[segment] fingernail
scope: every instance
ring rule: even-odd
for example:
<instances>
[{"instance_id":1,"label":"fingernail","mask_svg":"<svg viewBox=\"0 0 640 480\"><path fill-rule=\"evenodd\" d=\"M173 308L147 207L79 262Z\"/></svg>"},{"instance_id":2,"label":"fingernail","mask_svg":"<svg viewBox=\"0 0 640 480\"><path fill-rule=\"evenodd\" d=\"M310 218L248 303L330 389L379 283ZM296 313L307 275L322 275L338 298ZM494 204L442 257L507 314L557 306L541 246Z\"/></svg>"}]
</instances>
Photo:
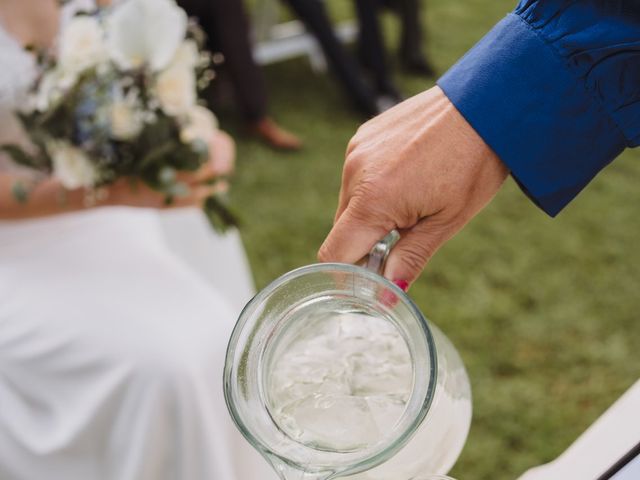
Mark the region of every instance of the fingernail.
<instances>
[{"instance_id":1,"label":"fingernail","mask_svg":"<svg viewBox=\"0 0 640 480\"><path fill-rule=\"evenodd\" d=\"M409 282L405 280L401 279L397 280L394 280L393 284L394 283L401 289L405 292L407 292L409 287Z\"/></svg>"}]
</instances>

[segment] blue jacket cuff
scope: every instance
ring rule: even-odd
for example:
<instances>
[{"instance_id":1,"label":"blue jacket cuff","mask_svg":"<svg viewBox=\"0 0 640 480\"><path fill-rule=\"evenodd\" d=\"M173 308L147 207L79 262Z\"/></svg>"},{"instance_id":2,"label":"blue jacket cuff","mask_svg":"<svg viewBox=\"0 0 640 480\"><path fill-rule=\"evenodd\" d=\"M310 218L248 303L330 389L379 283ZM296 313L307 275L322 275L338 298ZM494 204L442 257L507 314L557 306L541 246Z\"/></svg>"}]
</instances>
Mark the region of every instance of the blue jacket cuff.
<instances>
[{"instance_id":1,"label":"blue jacket cuff","mask_svg":"<svg viewBox=\"0 0 640 480\"><path fill-rule=\"evenodd\" d=\"M542 36L516 14L509 14L438 81L438 85L476 131L510 169L512 175L526 193L549 215L555 216L583 189L596 174L625 149L625 138L603 106L586 88L584 82L569 67L566 62Z\"/></svg>"}]
</instances>

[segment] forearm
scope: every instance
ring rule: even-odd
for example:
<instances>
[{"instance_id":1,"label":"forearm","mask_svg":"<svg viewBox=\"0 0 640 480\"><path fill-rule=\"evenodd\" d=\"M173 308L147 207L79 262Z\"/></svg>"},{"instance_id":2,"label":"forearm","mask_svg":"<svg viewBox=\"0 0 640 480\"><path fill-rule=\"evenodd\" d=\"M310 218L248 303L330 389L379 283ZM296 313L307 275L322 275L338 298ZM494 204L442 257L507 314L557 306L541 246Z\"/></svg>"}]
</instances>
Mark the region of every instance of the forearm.
<instances>
[{"instance_id":1,"label":"forearm","mask_svg":"<svg viewBox=\"0 0 640 480\"><path fill-rule=\"evenodd\" d=\"M17 179L9 175L0 175L0 220L16 220L49 216L81 210L87 208L84 190L65 191L56 180L49 179L45 180L37 184L29 193L26 201L19 201L12 192Z\"/></svg>"}]
</instances>

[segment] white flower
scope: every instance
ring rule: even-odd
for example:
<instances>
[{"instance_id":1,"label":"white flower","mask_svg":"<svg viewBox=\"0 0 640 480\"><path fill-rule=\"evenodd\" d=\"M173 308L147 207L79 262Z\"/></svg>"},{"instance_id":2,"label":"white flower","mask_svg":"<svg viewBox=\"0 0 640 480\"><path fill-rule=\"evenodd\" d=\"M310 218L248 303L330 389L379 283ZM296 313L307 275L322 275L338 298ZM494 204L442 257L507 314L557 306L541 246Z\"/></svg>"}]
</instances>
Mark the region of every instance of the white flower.
<instances>
[{"instance_id":1,"label":"white flower","mask_svg":"<svg viewBox=\"0 0 640 480\"><path fill-rule=\"evenodd\" d=\"M176 52L170 64L172 66L180 66L184 68L195 69L200 61L199 52L196 42L190 39L187 39L182 42Z\"/></svg>"},{"instance_id":2,"label":"white flower","mask_svg":"<svg viewBox=\"0 0 640 480\"><path fill-rule=\"evenodd\" d=\"M83 151L63 141L55 140L47 143L47 149L52 158L53 166L53 176L58 179L63 186L68 189L75 189L83 187L91 187L95 185L98 179L98 173L94 165L84 153Z\"/></svg>"},{"instance_id":3,"label":"white flower","mask_svg":"<svg viewBox=\"0 0 640 480\"><path fill-rule=\"evenodd\" d=\"M32 103L31 107L38 111L43 112L49 109L52 104L60 100L65 93L74 85L77 79L76 73L72 71L63 71L60 67L46 72L38 85L37 92L29 99Z\"/></svg>"},{"instance_id":4,"label":"white flower","mask_svg":"<svg viewBox=\"0 0 640 480\"><path fill-rule=\"evenodd\" d=\"M37 90L32 98L34 104L33 106L35 110L42 112L46 111L50 105L61 98L61 93L57 83L57 73L54 71L50 71L45 74L39 84Z\"/></svg>"},{"instance_id":5,"label":"white flower","mask_svg":"<svg viewBox=\"0 0 640 480\"><path fill-rule=\"evenodd\" d=\"M185 37L187 25L187 16L183 10L177 6L174 0L128 0L117 5L107 17L105 25L107 37L106 43L110 58L122 69L136 68L146 64L154 71L162 70L171 62L178 48Z\"/></svg>"},{"instance_id":6,"label":"white flower","mask_svg":"<svg viewBox=\"0 0 640 480\"><path fill-rule=\"evenodd\" d=\"M183 143L189 144L197 140L200 140L208 144L219 127L216 117L209 109L199 105L195 105L188 113L186 118L186 122L180 132L180 138Z\"/></svg>"},{"instance_id":7,"label":"white flower","mask_svg":"<svg viewBox=\"0 0 640 480\"><path fill-rule=\"evenodd\" d=\"M120 100L114 102L111 106L110 116L112 137L117 140L128 140L137 136L141 131L143 124L143 120L135 107L128 102Z\"/></svg>"},{"instance_id":8,"label":"white flower","mask_svg":"<svg viewBox=\"0 0 640 480\"><path fill-rule=\"evenodd\" d=\"M61 34L59 54L59 64L62 69L73 72L80 72L88 68L95 66L106 58L106 52L104 46L104 36L102 28L99 22L96 18L88 16L78 16L73 18L63 30Z\"/></svg>"},{"instance_id":9,"label":"white flower","mask_svg":"<svg viewBox=\"0 0 640 480\"><path fill-rule=\"evenodd\" d=\"M196 91L196 80L194 70L180 65L176 65L168 68L160 73L156 80L155 89L155 93L162 109L167 115L176 116L186 114L195 104L197 98Z\"/></svg>"}]
</instances>

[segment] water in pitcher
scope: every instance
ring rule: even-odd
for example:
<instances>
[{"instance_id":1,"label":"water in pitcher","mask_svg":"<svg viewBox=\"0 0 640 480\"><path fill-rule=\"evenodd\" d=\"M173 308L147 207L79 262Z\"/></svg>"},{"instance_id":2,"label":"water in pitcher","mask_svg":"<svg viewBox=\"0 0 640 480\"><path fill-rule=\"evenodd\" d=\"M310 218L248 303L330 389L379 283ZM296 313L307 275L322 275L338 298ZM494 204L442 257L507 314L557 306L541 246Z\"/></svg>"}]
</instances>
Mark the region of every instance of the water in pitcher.
<instances>
[{"instance_id":1,"label":"water in pitcher","mask_svg":"<svg viewBox=\"0 0 640 480\"><path fill-rule=\"evenodd\" d=\"M301 322L304 326L283 337L270 356L270 374L265 385L269 410L274 420L286 434L300 443L319 450L343 452L355 452L383 442L404 413L415 382L412 358L404 337L391 321L364 313L334 312L313 313L307 310ZM459 398L448 394L447 382L456 381L455 374L447 373L438 379L442 381L427 418L431 427L415 432L420 441L411 443L397 453L396 458L368 471L349 477L353 480L408 480L416 477L416 472L424 472L424 456L432 457L429 471L439 471L449 460L450 452L459 452L460 434L449 434L467 428L470 418L470 397ZM304 480L319 477L299 471L291 471L284 475L288 480ZM438 366L444 372L449 367L446 363ZM460 373L467 379L463 368Z\"/></svg>"},{"instance_id":2,"label":"water in pitcher","mask_svg":"<svg viewBox=\"0 0 640 480\"><path fill-rule=\"evenodd\" d=\"M396 328L387 320L364 314L350 313L326 313L305 320L305 326L296 332L296 336L282 345L273 360L268 388L268 396L274 420L288 435L313 448L340 451L354 451L378 443L401 417L412 390L413 376L411 357L406 343Z\"/></svg>"}]
</instances>

